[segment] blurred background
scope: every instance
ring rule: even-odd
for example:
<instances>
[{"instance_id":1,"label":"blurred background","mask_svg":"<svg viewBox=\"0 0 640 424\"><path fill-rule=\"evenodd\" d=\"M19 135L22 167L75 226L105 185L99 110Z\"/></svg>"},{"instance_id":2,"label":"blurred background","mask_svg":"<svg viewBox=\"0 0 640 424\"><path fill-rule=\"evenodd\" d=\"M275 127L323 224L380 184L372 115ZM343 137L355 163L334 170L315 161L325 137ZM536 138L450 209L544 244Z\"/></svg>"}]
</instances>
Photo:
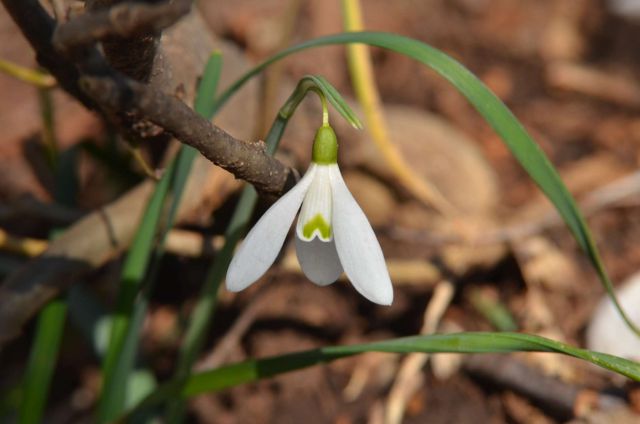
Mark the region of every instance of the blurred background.
<instances>
[{"instance_id":1,"label":"blurred background","mask_svg":"<svg viewBox=\"0 0 640 424\"><path fill-rule=\"evenodd\" d=\"M551 207L491 128L448 82L419 63L391 52L371 48L371 56L389 134L417 178L435 187L456 211L441 211L416 197L392 173L366 130L352 130L335 111L331 116L340 140L340 163L349 187L376 229L396 288L394 305L385 309L366 302L344 280L328 288L315 287L300 273L292 246L286 246L282 260L257 284L237 295L221 290L219 308L199 368L331 344L343 344L432 332L518 330L619 355L640 358L640 346L606 305L599 306L604 292L593 269ZM613 280L626 288L620 298L631 315L640 313L640 244L640 79L640 0L363 0L364 28L401 34L426 42L460 61L505 102L547 154L582 207ZM522 354L506 356L435 356L423 367L426 357L368 354L194 399L190 409L193 422L240 423L371 423L394 422L418 423L639 422L640 386L581 362L551 354ZM4 242L0 255L0 274L3 279L26 265L28 258L42 250L50 233L111 202L146 178L141 159L95 115L57 88L48 94L0 72L0 231L20 242L34 242L27 249ZM171 376L184 323L237 200L239 182L221 170L214 175L171 235L141 337L142 358L160 380ZM197 6L213 41L224 52L223 86L256 63L288 45L343 30L341 7L337 0L201 0ZM250 86L214 122L239 139L263 139L279 107L302 75L319 74L336 87L363 119L351 85L344 46L313 49L287 58ZM89 422L100 382L100 365L79 314L69 319L46 413L50 422ZM307 168L313 134L320 122L319 103L313 98L294 116L276 157L302 171ZM123 257L115 255L84 278L82 304L95 312L113 307ZM34 323L2 352L0 380L4 408L11 408L11 390L22 377ZM35 68L34 53L4 10L0 9L0 59ZM73 176L73 207L54 205L56 187L48 164L52 145ZM160 169L167 145L148 145L136 150L151 168ZM257 216L270 204L263 198Z\"/></svg>"}]
</instances>

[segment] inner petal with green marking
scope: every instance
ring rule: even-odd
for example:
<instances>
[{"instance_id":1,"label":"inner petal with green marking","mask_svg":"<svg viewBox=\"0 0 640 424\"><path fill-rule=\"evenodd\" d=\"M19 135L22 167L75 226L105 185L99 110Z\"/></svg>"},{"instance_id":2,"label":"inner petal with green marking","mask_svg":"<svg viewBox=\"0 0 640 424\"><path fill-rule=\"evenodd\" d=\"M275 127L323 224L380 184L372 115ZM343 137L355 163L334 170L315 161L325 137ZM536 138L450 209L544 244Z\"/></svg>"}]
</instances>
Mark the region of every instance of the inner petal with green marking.
<instances>
[{"instance_id":1,"label":"inner petal with green marking","mask_svg":"<svg viewBox=\"0 0 640 424\"><path fill-rule=\"evenodd\" d=\"M318 232L319 237L322 239L331 239L331 227L329 223L325 220L321 214L316 214L311 220L304 223L303 228L303 234L305 238L312 239L315 232Z\"/></svg>"},{"instance_id":2,"label":"inner petal with green marking","mask_svg":"<svg viewBox=\"0 0 640 424\"><path fill-rule=\"evenodd\" d=\"M328 165L313 164L310 165L316 168L314 178L304 198L301 209L296 228L296 232L299 239L303 241L310 241L317 237L322 241L327 242L331 241L333 236L331 227L333 206L332 201L331 183Z\"/></svg>"}]
</instances>

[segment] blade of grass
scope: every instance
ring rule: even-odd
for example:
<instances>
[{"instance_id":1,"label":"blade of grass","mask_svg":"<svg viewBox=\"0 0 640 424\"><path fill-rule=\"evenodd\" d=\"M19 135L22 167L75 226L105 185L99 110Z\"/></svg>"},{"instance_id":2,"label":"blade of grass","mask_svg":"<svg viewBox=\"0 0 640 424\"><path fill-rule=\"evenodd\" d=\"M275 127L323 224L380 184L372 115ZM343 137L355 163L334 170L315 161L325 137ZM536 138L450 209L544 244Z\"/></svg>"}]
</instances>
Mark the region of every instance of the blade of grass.
<instances>
[{"instance_id":1,"label":"blade of grass","mask_svg":"<svg viewBox=\"0 0 640 424\"><path fill-rule=\"evenodd\" d=\"M129 146L129 150L133 159L138 165L142 171L142 172L145 177L150 178L157 181L159 179L157 175L154 170L144 157L142 150L139 146Z\"/></svg>"},{"instance_id":2,"label":"blade of grass","mask_svg":"<svg viewBox=\"0 0 640 424\"><path fill-rule=\"evenodd\" d=\"M546 156L529 135L521 124L500 99L495 96L484 84L460 63L438 50L424 43L400 35L376 32L356 32L333 35L310 40L284 50L272 56L243 75L221 94L217 107L221 107L239 88L269 65L290 55L311 48L336 44L362 43L390 50L407 56L433 69L450 82L456 89L462 93L498 134L517 160L554 206L565 222L594 267L599 278L627 326L640 336L640 329L631 321L618 302L612 284L587 225L574 200L555 169Z\"/></svg>"},{"instance_id":3,"label":"blade of grass","mask_svg":"<svg viewBox=\"0 0 640 424\"><path fill-rule=\"evenodd\" d=\"M518 333L502 332L498 333L478 332L442 334L401 338L364 344L326 347L260 359L254 359L221 367L213 370L199 373L187 378L171 380L161 386L133 410L118 421L122 421L137 412L176 397L188 398L209 392L213 392L319 364L354 355L369 352L404 353L503 353L529 351L559 353L578 358L640 382L640 364L626 359L578 348L538 336Z\"/></svg>"},{"instance_id":4,"label":"blade of grass","mask_svg":"<svg viewBox=\"0 0 640 424\"><path fill-rule=\"evenodd\" d=\"M119 294L115 313L112 320L110 342L103 365L104 385L98 408L98 422L108 422L114 419L124 408L128 395L126 388L126 382L133 369L138 345L138 333L147 309L149 293L157 272L159 260L162 255L162 244L173 223L192 164L197 154L196 150L182 145L175 160L173 160L158 183L142 218L140 227L136 234L124 264ZM213 112L214 93L220 76L221 56L216 50L211 56L206 66L198 90L195 103L196 111L206 117ZM171 206L166 211L164 202L172 192Z\"/></svg>"},{"instance_id":5,"label":"blade of grass","mask_svg":"<svg viewBox=\"0 0 640 424\"><path fill-rule=\"evenodd\" d=\"M41 422L49 391L51 381L57 360L66 319L67 307L65 299L57 299L48 303L39 314L36 325L36 331L25 373L22 393L23 397L20 406L19 423L24 424L31 423L35 424Z\"/></svg>"},{"instance_id":6,"label":"blade of grass","mask_svg":"<svg viewBox=\"0 0 640 424\"><path fill-rule=\"evenodd\" d=\"M107 422L115 418L123 408L126 397L125 383L132 366L133 359L135 352L125 349L130 327L135 310L135 302L150 259L150 255L156 236L156 228L160 220L165 197L169 187L170 177L175 168L175 162L172 162L165 174L158 183L144 214L125 260L115 312L113 314L109 344L103 364L103 379L102 394L98 406L98 422Z\"/></svg>"},{"instance_id":7,"label":"blade of grass","mask_svg":"<svg viewBox=\"0 0 640 424\"><path fill-rule=\"evenodd\" d=\"M194 110L207 119L212 119L216 112L216 102L215 98L222 68L222 52L215 49L212 53L204 69L203 76L200 80L197 93L194 104Z\"/></svg>"}]
</instances>

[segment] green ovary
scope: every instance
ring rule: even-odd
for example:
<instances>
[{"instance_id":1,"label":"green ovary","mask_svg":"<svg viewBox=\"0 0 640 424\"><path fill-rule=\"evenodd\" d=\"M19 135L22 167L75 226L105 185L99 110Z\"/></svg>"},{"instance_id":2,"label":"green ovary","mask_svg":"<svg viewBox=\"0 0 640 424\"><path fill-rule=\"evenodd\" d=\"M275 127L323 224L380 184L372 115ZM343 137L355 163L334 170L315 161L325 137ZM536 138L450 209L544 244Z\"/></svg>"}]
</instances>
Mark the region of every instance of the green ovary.
<instances>
[{"instance_id":1,"label":"green ovary","mask_svg":"<svg viewBox=\"0 0 640 424\"><path fill-rule=\"evenodd\" d=\"M302 231L305 238L310 239L317 229L323 239L329 239L331 236L331 227L324 219L321 214L316 214L314 217L305 223Z\"/></svg>"}]
</instances>

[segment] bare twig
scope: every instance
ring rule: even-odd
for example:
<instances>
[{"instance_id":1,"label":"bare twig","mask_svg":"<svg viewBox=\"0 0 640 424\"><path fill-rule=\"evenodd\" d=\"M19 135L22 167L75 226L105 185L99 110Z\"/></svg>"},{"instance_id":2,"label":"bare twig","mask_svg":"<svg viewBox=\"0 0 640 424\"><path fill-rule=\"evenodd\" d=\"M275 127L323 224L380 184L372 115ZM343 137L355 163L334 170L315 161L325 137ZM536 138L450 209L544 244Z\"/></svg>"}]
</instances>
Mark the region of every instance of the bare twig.
<instances>
[{"instance_id":1,"label":"bare twig","mask_svg":"<svg viewBox=\"0 0 640 424\"><path fill-rule=\"evenodd\" d=\"M158 4L145 4L134 2L121 2L114 0L98 0L86 2L88 12L56 28L52 40L54 47L71 61L76 63L83 74L110 78L121 85L123 77L120 73L141 82L149 82L153 75L161 89L173 95L174 86L168 83L163 60L156 60L161 31L175 23L190 12L192 0L179 0L163 2ZM136 144L143 141L153 141L165 139L168 135L152 125L143 117L133 118L124 110L105 110L104 105L97 105L108 120L117 127L127 140ZM102 47L106 60L94 45L102 40Z\"/></svg>"},{"instance_id":2,"label":"bare twig","mask_svg":"<svg viewBox=\"0 0 640 424\"><path fill-rule=\"evenodd\" d=\"M181 229L173 229L168 232L165 244L165 248L166 252L185 257L196 258L211 258L221 249L224 242L224 236L206 236L200 233ZM12 236L0 227L0 251L5 250L12 253L29 257L35 257L42 253L47 249L49 244L47 240Z\"/></svg>"},{"instance_id":3,"label":"bare twig","mask_svg":"<svg viewBox=\"0 0 640 424\"><path fill-rule=\"evenodd\" d=\"M281 194L287 186L295 181L295 175L277 160L267 154L263 142L251 143L239 141L196 113L182 102L151 87L126 78L117 81L110 78L82 77L82 85L85 90L96 102L109 111L130 111L162 127L180 141L193 147L215 164L231 172L237 177L252 183L259 191L277 194Z\"/></svg>"},{"instance_id":4,"label":"bare twig","mask_svg":"<svg viewBox=\"0 0 640 424\"><path fill-rule=\"evenodd\" d=\"M102 50L112 67L137 81L148 82L154 79L161 79L166 78L165 60L160 47L160 28L168 27L167 20L177 21L187 12L181 13L191 4L192 0L174 0L175 6L168 6L164 3L153 5L146 5L149 9L139 7L141 2L124 2L120 0L85 0L86 8L89 14L102 15L107 9L120 10L122 15L134 17L128 31L120 32L132 34L128 36L117 36L114 27L106 32L112 34L101 40ZM151 15L155 15L156 8L168 8L169 18L158 18L164 21L157 26L155 32L144 31L144 27L149 28L149 22L153 20ZM120 25L128 26L123 20L116 17L113 21L120 21ZM86 31L91 32L91 25L85 27ZM161 3L157 1L147 3ZM91 21L93 18L85 18Z\"/></svg>"}]
</instances>

